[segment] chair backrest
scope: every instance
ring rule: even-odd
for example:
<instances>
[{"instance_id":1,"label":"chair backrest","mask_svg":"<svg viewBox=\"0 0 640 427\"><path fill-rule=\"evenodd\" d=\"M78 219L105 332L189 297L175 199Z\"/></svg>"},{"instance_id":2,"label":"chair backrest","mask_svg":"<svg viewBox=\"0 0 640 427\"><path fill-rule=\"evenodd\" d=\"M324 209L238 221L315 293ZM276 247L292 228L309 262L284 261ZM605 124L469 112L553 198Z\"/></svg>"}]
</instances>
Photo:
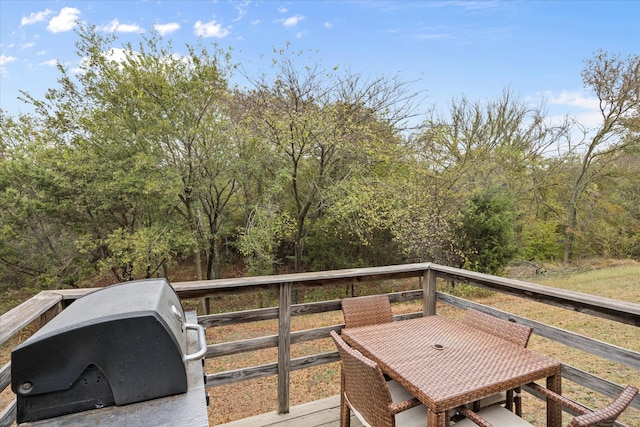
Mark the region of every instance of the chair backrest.
<instances>
[{"instance_id":1,"label":"chair backrest","mask_svg":"<svg viewBox=\"0 0 640 427\"><path fill-rule=\"evenodd\" d=\"M638 392L638 390L635 386L628 385L612 403L602 409L574 417L568 427L608 427L613 426L618 417L631 403Z\"/></svg>"},{"instance_id":2,"label":"chair backrest","mask_svg":"<svg viewBox=\"0 0 640 427\"><path fill-rule=\"evenodd\" d=\"M345 322L345 327L356 327L384 323L393 321L393 316L389 299L387 295L374 295L370 296L355 297L343 299L341 303Z\"/></svg>"},{"instance_id":3,"label":"chair backrest","mask_svg":"<svg viewBox=\"0 0 640 427\"><path fill-rule=\"evenodd\" d=\"M383 374L379 366L356 350L347 345L335 331L331 331L330 334L338 349L342 364L342 376L345 396L350 406L362 416L373 427L395 427L395 419L390 410L392 398Z\"/></svg>"},{"instance_id":4,"label":"chair backrest","mask_svg":"<svg viewBox=\"0 0 640 427\"><path fill-rule=\"evenodd\" d=\"M463 322L469 325L519 345L526 347L532 332L532 328L527 326L508 321L491 316L473 309L467 309L465 315Z\"/></svg>"}]
</instances>

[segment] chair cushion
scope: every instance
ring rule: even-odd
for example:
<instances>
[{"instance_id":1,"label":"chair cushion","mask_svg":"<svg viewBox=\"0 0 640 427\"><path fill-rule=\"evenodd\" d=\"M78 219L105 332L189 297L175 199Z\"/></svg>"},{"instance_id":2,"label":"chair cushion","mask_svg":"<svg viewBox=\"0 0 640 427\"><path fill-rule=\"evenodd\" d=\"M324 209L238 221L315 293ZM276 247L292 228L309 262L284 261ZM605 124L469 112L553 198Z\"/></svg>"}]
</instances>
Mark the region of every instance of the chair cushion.
<instances>
[{"instance_id":1,"label":"chair cushion","mask_svg":"<svg viewBox=\"0 0 640 427\"><path fill-rule=\"evenodd\" d=\"M362 414L354 408L351 404L347 398L347 402L351 410L362 425L364 427L372 427L366 420ZM346 400L346 395L345 398Z\"/></svg>"},{"instance_id":2,"label":"chair cushion","mask_svg":"<svg viewBox=\"0 0 640 427\"><path fill-rule=\"evenodd\" d=\"M407 390L394 380L387 381L387 385L391 394L392 400L395 404L401 402L414 398L414 396Z\"/></svg>"},{"instance_id":3,"label":"chair cushion","mask_svg":"<svg viewBox=\"0 0 640 427\"><path fill-rule=\"evenodd\" d=\"M401 427L426 427L427 423L428 411L425 405L420 405L399 413L395 415L396 426Z\"/></svg>"},{"instance_id":4,"label":"chair cushion","mask_svg":"<svg viewBox=\"0 0 640 427\"><path fill-rule=\"evenodd\" d=\"M532 427L532 425L515 414L501 406L492 406L477 413L479 415L490 423L497 427ZM455 427L477 427L477 425L472 421L468 419L464 419L455 423Z\"/></svg>"},{"instance_id":5,"label":"chair cushion","mask_svg":"<svg viewBox=\"0 0 640 427\"><path fill-rule=\"evenodd\" d=\"M428 414L426 406L423 405L419 405L408 410L399 413L395 415L395 424L399 427L426 427ZM392 400L395 403L402 402L413 398L414 396L408 391L395 381L393 380L387 382L387 385L391 394ZM347 402L354 414L362 424L365 427L372 427L364 418L350 403L347 398Z\"/></svg>"},{"instance_id":6,"label":"chair cushion","mask_svg":"<svg viewBox=\"0 0 640 427\"><path fill-rule=\"evenodd\" d=\"M399 413L395 415L395 424L399 427L426 427L428 413L425 405L419 405L408 410ZM407 390L394 380L386 382L390 391L393 403L399 403L414 398L414 396Z\"/></svg>"}]
</instances>

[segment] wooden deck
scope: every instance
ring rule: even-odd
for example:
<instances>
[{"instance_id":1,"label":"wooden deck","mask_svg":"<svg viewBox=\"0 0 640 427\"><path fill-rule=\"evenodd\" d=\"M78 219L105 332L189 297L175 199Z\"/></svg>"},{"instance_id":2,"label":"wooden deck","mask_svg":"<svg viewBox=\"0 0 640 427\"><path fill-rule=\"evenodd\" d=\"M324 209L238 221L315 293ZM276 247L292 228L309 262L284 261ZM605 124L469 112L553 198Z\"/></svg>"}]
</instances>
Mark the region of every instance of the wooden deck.
<instances>
[{"instance_id":1,"label":"wooden deck","mask_svg":"<svg viewBox=\"0 0 640 427\"><path fill-rule=\"evenodd\" d=\"M341 311L341 299L293 304L292 294L295 287L349 286L366 283L379 287L379 293L387 295L392 304L422 300L422 310L415 313L395 315L396 321L436 313L436 305L442 304L464 310L473 308L502 319L508 319L533 328L536 335L562 346L607 360L615 367L607 367L607 372L630 369L631 379L640 366L640 352L582 335L436 290L438 281L461 283L574 311L595 318L618 322L620 327L640 327L640 304L607 298L430 263L399 265L265 276L256 276L174 283L173 287L181 298L188 299L262 292L271 292L278 297L278 306L231 312L198 315L198 324L210 328L265 321L277 321L277 328L268 335L225 342L207 343L206 357L210 359L245 354L256 350L277 349L278 358L270 363L214 372L206 374L206 390L244 381L272 376L278 378L277 403L270 413L225 424L229 426L339 426L339 396L292 407L287 415L276 415L274 409L290 407L291 371L312 368L339 361L337 350L292 358L291 345L329 338L330 331L341 331L343 324L323 325L300 331L292 331L292 317ZM75 300L100 288L45 290L6 313L0 315L0 345L12 345L26 338L19 332L33 323L32 331L45 324ZM603 397L612 398L623 388L608 378L605 372L592 372L563 364L563 378L586 388ZM0 361L0 392L11 394L10 364L6 358ZM0 426L9 426L15 422L16 404L3 402L0 406ZM405 287L418 289L389 292L385 289L389 281L417 280ZM633 408L640 409L640 395L632 403Z\"/></svg>"},{"instance_id":2,"label":"wooden deck","mask_svg":"<svg viewBox=\"0 0 640 427\"><path fill-rule=\"evenodd\" d=\"M273 412L231 422L220 425L217 427L264 427L268 426L279 427L339 427L340 401L339 395L335 395L327 398L291 407L289 414L279 415ZM351 427L362 427L362 425L352 414L351 421Z\"/></svg>"}]
</instances>

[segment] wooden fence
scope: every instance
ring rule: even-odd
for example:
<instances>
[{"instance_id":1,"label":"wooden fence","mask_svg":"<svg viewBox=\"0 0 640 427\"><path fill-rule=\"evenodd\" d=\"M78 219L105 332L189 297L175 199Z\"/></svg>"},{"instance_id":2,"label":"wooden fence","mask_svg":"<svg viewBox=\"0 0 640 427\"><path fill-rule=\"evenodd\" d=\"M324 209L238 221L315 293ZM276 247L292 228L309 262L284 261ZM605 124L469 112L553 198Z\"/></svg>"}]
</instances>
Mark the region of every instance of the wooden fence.
<instances>
[{"instance_id":1,"label":"wooden fence","mask_svg":"<svg viewBox=\"0 0 640 427\"><path fill-rule=\"evenodd\" d=\"M269 336L226 343L208 345L206 357L212 358L277 347L278 355L275 363L206 375L206 387L211 388L226 384L273 375L278 379L278 413L289 412L289 394L290 372L337 361L339 356L335 351L296 358L290 358L292 344L327 338L331 330L341 330L341 324L291 333L291 317L340 310L340 300L325 301L305 304L292 304L292 291L301 288L413 278L421 285L419 290L389 293L391 303L422 299L422 312L398 316L397 319L436 314L436 301L465 309L471 307L498 317L512 320L533 327L535 334L640 371L640 352L589 338L575 333L474 303L436 290L437 279L467 284L635 326L640 327L640 305L540 285L528 282L508 279L430 263L421 263L381 267L255 277L171 283L182 299L241 294L266 290L277 291L279 303L277 307L198 316L198 322L207 328L273 319L278 319L278 335ZM37 320L44 324L74 300L96 289L79 289L42 292L0 317L0 345L5 343L26 326ZM563 377L608 397L618 395L622 386L568 365L563 365ZM15 420L15 400L0 413L0 426L9 425ZM9 362L0 369L0 392L11 384ZM631 406L640 410L640 398L636 397Z\"/></svg>"}]
</instances>

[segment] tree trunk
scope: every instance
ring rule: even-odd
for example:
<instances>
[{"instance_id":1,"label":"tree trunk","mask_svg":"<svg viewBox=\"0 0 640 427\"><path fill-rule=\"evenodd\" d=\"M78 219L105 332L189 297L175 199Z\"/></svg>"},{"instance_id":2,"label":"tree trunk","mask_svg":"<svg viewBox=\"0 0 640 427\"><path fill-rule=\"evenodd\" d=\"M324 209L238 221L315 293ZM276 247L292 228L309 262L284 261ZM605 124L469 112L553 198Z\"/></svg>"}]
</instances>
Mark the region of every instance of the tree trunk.
<instances>
[{"instance_id":1,"label":"tree trunk","mask_svg":"<svg viewBox=\"0 0 640 427\"><path fill-rule=\"evenodd\" d=\"M567 227L564 236L564 264L568 263L571 258L571 251L576 234L575 230L576 222L576 218L578 215L578 197L580 193L579 187L581 182L576 182L573 189L573 194L571 197L571 203L569 206L569 216L567 219ZM581 173L580 178L581 179L583 175Z\"/></svg>"},{"instance_id":2,"label":"tree trunk","mask_svg":"<svg viewBox=\"0 0 640 427\"><path fill-rule=\"evenodd\" d=\"M207 268L207 280L218 279L221 277L221 242L219 238L213 237L210 241L210 245L209 252Z\"/></svg>"},{"instance_id":3,"label":"tree trunk","mask_svg":"<svg viewBox=\"0 0 640 427\"><path fill-rule=\"evenodd\" d=\"M294 250L295 254L295 271L296 273L300 273L302 268L301 266L302 262L302 242L300 238L296 238L295 246Z\"/></svg>"},{"instance_id":4,"label":"tree trunk","mask_svg":"<svg viewBox=\"0 0 640 427\"><path fill-rule=\"evenodd\" d=\"M564 263L568 263L570 259L571 255L572 247L574 241L575 235L575 228L574 230L576 220L577 212L575 195L569 208L569 213L567 225L565 233L564 255L563 257Z\"/></svg>"},{"instance_id":5,"label":"tree trunk","mask_svg":"<svg viewBox=\"0 0 640 427\"><path fill-rule=\"evenodd\" d=\"M195 250L197 251L194 253L195 259L195 265L197 277L197 280L202 280L203 276L202 275L202 269L201 254L199 250Z\"/></svg>"}]
</instances>

